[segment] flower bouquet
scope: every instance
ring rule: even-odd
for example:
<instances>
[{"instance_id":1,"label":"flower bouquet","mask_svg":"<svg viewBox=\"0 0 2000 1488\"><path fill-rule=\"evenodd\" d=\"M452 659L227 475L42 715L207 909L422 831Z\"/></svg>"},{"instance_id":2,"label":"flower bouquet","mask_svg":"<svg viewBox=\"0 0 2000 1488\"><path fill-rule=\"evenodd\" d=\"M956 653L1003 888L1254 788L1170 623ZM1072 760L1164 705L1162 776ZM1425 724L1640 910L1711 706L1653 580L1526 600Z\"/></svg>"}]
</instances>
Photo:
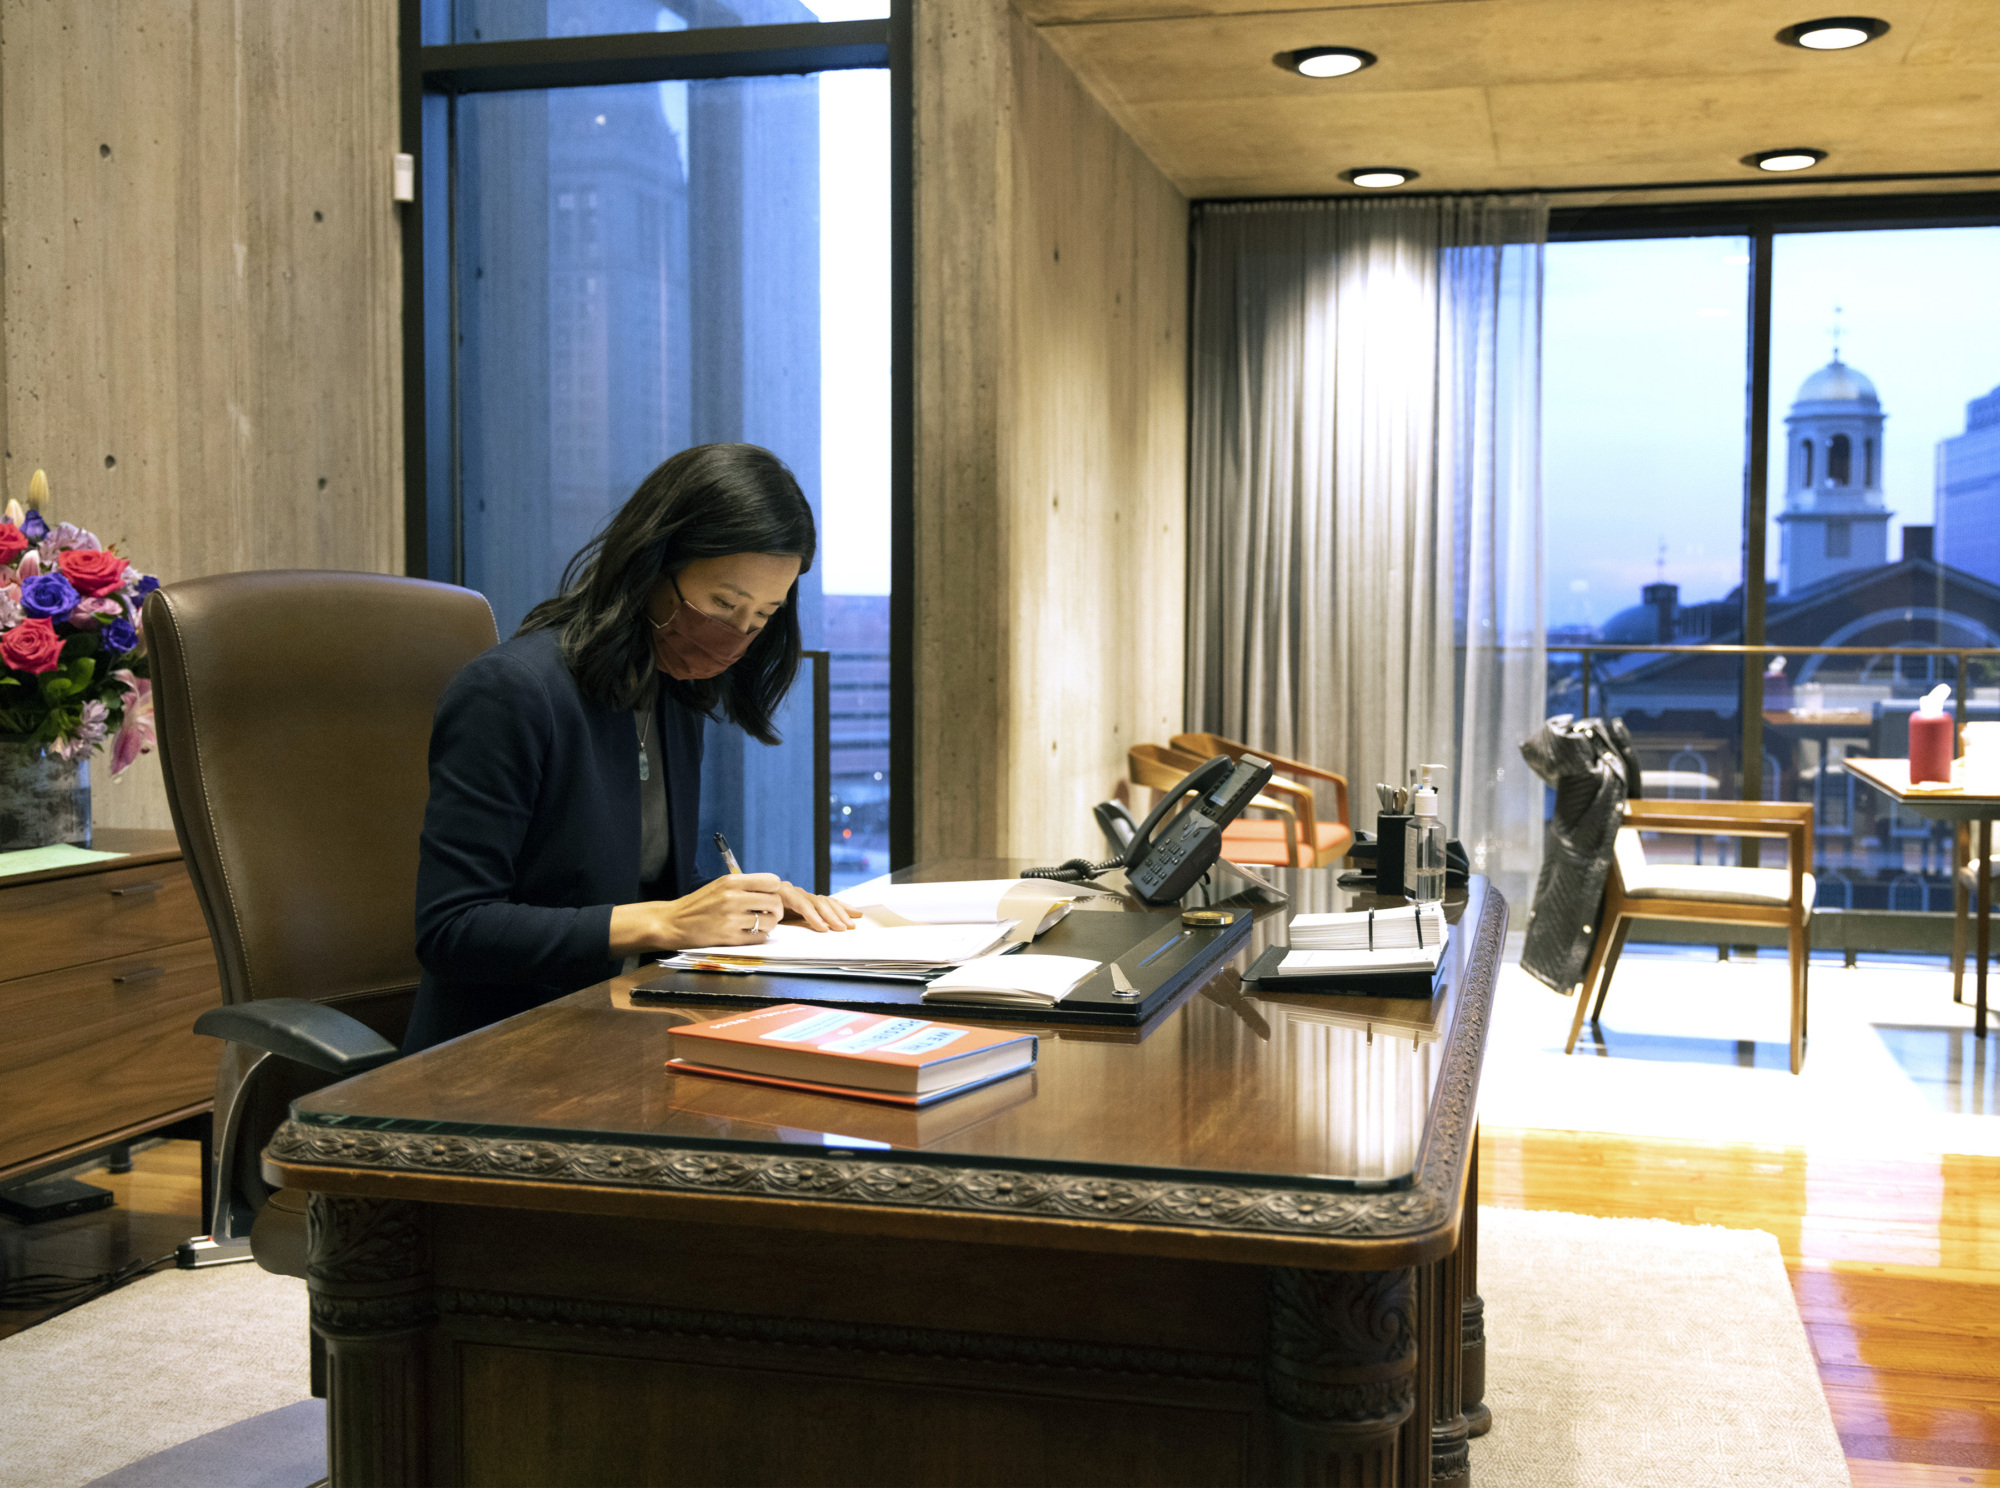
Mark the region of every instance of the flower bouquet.
<instances>
[{"instance_id":1,"label":"flower bouquet","mask_svg":"<svg viewBox=\"0 0 2000 1488\"><path fill-rule=\"evenodd\" d=\"M31 484L29 509L10 501L0 522L0 747L0 849L88 838L88 784L81 766L108 736L112 738L112 774L119 775L155 742L139 607L159 581L138 571L90 532L66 522L50 525L41 512L47 501L47 477L37 470ZM22 819L36 816L34 797L81 790L81 830L69 810L55 827Z\"/></svg>"}]
</instances>

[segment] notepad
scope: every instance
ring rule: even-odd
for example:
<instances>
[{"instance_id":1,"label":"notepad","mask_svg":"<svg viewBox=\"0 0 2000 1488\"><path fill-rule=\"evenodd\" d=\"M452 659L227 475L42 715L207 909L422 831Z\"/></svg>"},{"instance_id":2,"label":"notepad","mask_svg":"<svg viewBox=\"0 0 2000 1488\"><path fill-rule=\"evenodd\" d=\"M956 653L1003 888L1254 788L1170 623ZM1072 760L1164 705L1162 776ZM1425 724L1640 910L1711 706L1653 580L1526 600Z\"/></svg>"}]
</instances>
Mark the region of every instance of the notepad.
<instances>
[{"instance_id":1,"label":"notepad","mask_svg":"<svg viewBox=\"0 0 2000 1488\"><path fill-rule=\"evenodd\" d=\"M926 1003L943 1004L1046 1007L1056 1005L1102 965L1091 959L1057 955L1008 954L982 956L932 979L921 999Z\"/></svg>"}]
</instances>

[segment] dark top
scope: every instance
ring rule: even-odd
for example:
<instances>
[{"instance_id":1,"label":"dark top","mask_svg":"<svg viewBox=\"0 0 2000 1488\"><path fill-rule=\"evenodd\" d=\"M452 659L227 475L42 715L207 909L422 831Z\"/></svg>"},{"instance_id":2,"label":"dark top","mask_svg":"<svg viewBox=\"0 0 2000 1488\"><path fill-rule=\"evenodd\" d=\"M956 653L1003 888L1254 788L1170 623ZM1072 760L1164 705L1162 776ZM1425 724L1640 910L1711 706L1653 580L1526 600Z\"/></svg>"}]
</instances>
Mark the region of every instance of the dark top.
<instances>
[{"instance_id":1,"label":"dark top","mask_svg":"<svg viewBox=\"0 0 2000 1488\"><path fill-rule=\"evenodd\" d=\"M415 1052L603 980L619 971L608 945L612 907L652 898L680 897L698 886L694 865L702 740L701 717L658 689L654 760L663 760L670 804L671 852L658 884L642 886L638 742L630 710L588 702L561 658L555 631L541 631L507 641L469 662L448 685L436 711L429 755L430 791L421 843L416 909L417 952L425 970L403 1050Z\"/></svg>"}]
</instances>

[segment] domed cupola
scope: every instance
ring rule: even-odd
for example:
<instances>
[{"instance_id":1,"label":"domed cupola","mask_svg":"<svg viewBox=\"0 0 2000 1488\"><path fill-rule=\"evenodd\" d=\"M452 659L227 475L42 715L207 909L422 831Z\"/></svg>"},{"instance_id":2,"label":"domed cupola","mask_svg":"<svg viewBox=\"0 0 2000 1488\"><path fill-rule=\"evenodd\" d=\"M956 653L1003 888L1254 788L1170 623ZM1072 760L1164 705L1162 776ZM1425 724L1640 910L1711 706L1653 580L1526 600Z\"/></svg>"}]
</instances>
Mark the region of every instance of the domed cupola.
<instances>
[{"instance_id":1,"label":"domed cupola","mask_svg":"<svg viewBox=\"0 0 2000 1488\"><path fill-rule=\"evenodd\" d=\"M1786 419L1788 452L1785 509L1777 518L1781 526L1781 592L1789 595L1842 572L1886 563L1889 513L1882 490L1884 412L1871 379L1841 361L1837 347L1830 362L1805 379Z\"/></svg>"}]
</instances>

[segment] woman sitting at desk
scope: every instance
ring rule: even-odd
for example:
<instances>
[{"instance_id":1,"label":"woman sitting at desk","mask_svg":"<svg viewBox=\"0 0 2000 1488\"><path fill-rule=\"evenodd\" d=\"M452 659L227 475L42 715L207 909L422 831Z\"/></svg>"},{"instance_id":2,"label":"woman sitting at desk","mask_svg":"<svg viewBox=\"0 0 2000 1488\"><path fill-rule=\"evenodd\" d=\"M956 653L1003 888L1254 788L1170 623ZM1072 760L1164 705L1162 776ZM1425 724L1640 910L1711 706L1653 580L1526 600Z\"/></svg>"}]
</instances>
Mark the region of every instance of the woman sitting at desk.
<instances>
[{"instance_id":1,"label":"woman sitting at desk","mask_svg":"<svg viewBox=\"0 0 2000 1488\"><path fill-rule=\"evenodd\" d=\"M421 841L416 926L423 976L404 1052L426 1048L617 974L622 960L693 946L758 943L785 916L818 930L850 928L847 910L766 873L732 874L703 883L694 870L703 720L718 714L767 745L778 743L771 718L793 681L801 656L796 584L816 551L812 513L790 470L766 449L718 443L681 452L651 473L603 531L567 564L558 596L532 609L513 638L473 660L451 681L437 709L430 749L430 794Z\"/></svg>"}]
</instances>

